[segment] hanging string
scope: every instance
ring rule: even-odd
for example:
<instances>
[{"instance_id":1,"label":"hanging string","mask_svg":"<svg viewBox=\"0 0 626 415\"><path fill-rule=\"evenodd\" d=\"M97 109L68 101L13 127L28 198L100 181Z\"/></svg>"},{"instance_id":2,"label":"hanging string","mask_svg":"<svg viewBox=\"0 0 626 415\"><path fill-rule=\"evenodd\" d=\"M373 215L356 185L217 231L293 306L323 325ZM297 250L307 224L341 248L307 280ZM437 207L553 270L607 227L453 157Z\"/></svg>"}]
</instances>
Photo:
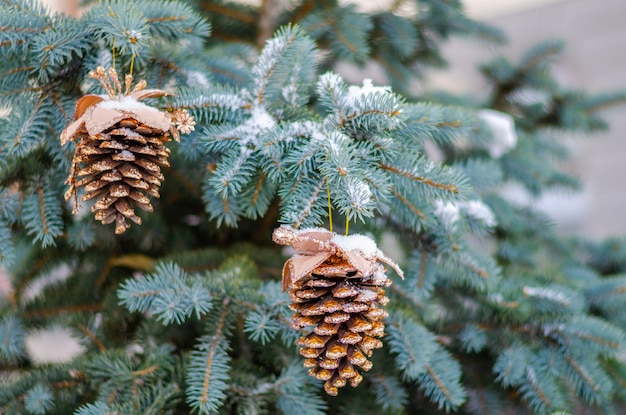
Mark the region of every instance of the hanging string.
<instances>
[{"instance_id":1,"label":"hanging string","mask_svg":"<svg viewBox=\"0 0 626 415\"><path fill-rule=\"evenodd\" d=\"M111 47L112 61L112 67L115 68L116 66L116 57L115 44L116 40L117 39L113 38L113 42Z\"/></svg>"},{"instance_id":2,"label":"hanging string","mask_svg":"<svg viewBox=\"0 0 626 415\"><path fill-rule=\"evenodd\" d=\"M331 197L329 181L328 176L326 178L327 202L328 207L329 223L329 228L330 232L333 232L333 221L332 214Z\"/></svg>"},{"instance_id":3,"label":"hanging string","mask_svg":"<svg viewBox=\"0 0 626 415\"><path fill-rule=\"evenodd\" d=\"M131 57L131 60L129 73L132 77L133 73L134 63L135 57L135 53L133 53Z\"/></svg>"}]
</instances>

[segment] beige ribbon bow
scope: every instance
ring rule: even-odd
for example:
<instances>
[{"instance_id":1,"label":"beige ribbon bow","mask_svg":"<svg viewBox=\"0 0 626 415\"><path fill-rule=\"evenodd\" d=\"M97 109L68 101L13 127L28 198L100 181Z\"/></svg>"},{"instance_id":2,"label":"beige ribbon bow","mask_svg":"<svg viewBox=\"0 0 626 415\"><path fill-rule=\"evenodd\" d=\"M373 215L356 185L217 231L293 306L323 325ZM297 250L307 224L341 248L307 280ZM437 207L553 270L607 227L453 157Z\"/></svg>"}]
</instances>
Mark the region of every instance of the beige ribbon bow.
<instances>
[{"instance_id":1,"label":"beige ribbon bow","mask_svg":"<svg viewBox=\"0 0 626 415\"><path fill-rule=\"evenodd\" d=\"M357 272L352 277L357 278L372 275L380 266L378 262L382 262L392 267L400 277L404 278L403 272L395 262L382 253L378 248L374 254L369 254L357 249L347 250L336 244L333 240L334 233L321 228L297 230L285 225L283 225L273 231L273 241L280 245L292 246L296 253L285 262L282 272L282 287L284 291L298 281L308 275L319 266L334 255L346 261L337 261L337 272L339 275Z\"/></svg>"}]
</instances>

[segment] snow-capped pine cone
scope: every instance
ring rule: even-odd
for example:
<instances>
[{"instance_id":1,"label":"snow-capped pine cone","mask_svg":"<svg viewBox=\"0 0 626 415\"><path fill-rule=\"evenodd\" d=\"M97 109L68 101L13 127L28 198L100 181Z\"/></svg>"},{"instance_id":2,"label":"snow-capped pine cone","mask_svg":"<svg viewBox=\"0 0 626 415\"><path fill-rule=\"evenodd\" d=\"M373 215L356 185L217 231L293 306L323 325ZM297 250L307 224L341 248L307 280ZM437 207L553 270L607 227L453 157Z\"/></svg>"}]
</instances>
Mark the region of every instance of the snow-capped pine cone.
<instances>
[{"instance_id":1,"label":"snow-capped pine cone","mask_svg":"<svg viewBox=\"0 0 626 415\"><path fill-rule=\"evenodd\" d=\"M105 224L115 223L115 234L123 233L131 225L126 221L129 219L137 224L141 224L141 218L136 215L133 206L151 212L153 208L149 197L160 198L159 188L164 178L160 168L169 166L168 157L171 151L163 145L170 140L169 135L160 129L151 127L133 118L125 118L97 135L90 135L84 130L79 135L80 139L75 156L79 169L75 174L79 178L74 185L79 188L83 187L85 192L80 200L84 201L95 199L90 211L95 212L95 219Z\"/></svg>"},{"instance_id":2,"label":"snow-capped pine cone","mask_svg":"<svg viewBox=\"0 0 626 415\"><path fill-rule=\"evenodd\" d=\"M379 261L389 264L402 276L402 271L378 249L372 240L362 235L340 236L322 229L296 230L283 226L274 231L273 239L277 243L291 246L298 252L285 263L283 270L283 289L288 288L291 301L290 308L295 312L292 318L293 326L300 330L310 327L314 328L298 340L300 354L306 358L304 366L309 368L309 375L324 381L324 388L329 395L336 396L339 388L348 384L355 387L364 379L361 372L370 370L373 364L369 359L374 349L382 347L383 343L379 338L384 335L384 319L388 314L382 307L388 303L384 288L392 284L385 274L385 268Z\"/></svg>"},{"instance_id":3,"label":"snow-capped pine cone","mask_svg":"<svg viewBox=\"0 0 626 415\"><path fill-rule=\"evenodd\" d=\"M108 95L85 95L77 101L74 120L61 134L61 145L77 140L71 170L66 182L70 186L64 198L74 200L74 213L78 212L77 188L84 188L86 193L81 197L81 201L96 200L91 209L95 214L95 218L105 224L115 223L115 233L120 234L130 227L127 219L141 225L141 218L135 214L134 206L149 212L153 210L149 196L159 198L159 188L164 178L160 168L170 166L167 159L171 151L163 145L172 138L178 141L180 134L192 132L196 121L184 110L178 109L168 113L142 103L142 99L166 96L165 90L147 89L145 81L139 81L131 92L132 75L125 76L123 88L114 69L109 69L108 74L101 66L95 71L90 72L90 77L99 80Z\"/></svg>"}]
</instances>

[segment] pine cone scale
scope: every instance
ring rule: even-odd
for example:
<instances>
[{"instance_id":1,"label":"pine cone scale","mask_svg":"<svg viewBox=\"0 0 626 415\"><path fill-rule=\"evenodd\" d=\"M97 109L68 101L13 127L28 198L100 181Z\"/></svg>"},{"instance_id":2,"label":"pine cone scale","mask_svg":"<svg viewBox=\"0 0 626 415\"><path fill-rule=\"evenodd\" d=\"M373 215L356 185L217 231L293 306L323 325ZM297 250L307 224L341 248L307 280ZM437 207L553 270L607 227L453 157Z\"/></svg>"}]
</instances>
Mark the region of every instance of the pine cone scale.
<instances>
[{"instance_id":1,"label":"pine cone scale","mask_svg":"<svg viewBox=\"0 0 626 415\"><path fill-rule=\"evenodd\" d=\"M342 312L336 312L325 316L324 318L324 322L326 322L336 324L342 323L347 321L351 318L350 314L349 314Z\"/></svg>"},{"instance_id":2,"label":"pine cone scale","mask_svg":"<svg viewBox=\"0 0 626 415\"><path fill-rule=\"evenodd\" d=\"M91 208L92 212L96 212L99 210L105 210L107 209L116 202L117 202L118 198L113 197L107 194L106 195L99 199Z\"/></svg>"},{"instance_id":3,"label":"pine cone scale","mask_svg":"<svg viewBox=\"0 0 626 415\"><path fill-rule=\"evenodd\" d=\"M101 143L97 146L100 148L115 150L123 150L128 148L128 146L117 141L118 140L111 140L113 139L106 141L99 142Z\"/></svg>"},{"instance_id":4,"label":"pine cone scale","mask_svg":"<svg viewBox=\"0 0 626 415\"><path fill-rule=\"evenodd\" d=\"M123 177L119 171L107 171L109 172L104 172L100 177L100 179L110 182L114 182L123 179Z\"/></svg>"},{"instance_id":5,"label":"pine cone scale","mask_svg":"<svg viewBox=\"0 0 626 415\"><path fill-rule=\"evenodd\" d=\"M142 175L139 169L135 167L128 163L124 163L126 164L121 165L118 170L122 177L132 179L142 179Z\"/></svg>"},{"instance_id":6,"label":"pine cone scale","mask_svg":"<svg viewBox=\"0 0 626 415\"><path fill-rule=\"evenodd\" d=\"M122 177L121 180L123 180L125 184L126 183L131 186L135 189L142 190L146 190L150 188L149 183L145 181L140 178L136 179L134 178Z\"/></svg>"}]
</instances>

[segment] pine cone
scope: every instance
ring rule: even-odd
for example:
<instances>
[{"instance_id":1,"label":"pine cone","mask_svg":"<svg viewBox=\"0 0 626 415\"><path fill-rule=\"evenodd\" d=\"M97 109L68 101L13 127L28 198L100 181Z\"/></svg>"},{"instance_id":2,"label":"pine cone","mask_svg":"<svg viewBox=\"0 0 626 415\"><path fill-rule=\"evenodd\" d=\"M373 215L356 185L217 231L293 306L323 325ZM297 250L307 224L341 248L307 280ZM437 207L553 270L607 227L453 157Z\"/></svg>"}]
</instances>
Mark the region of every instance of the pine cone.
<instances>
[{"instance_id":1,"label":"pine cone","mask_svg":"<svg viewBox=\"0 0 626 415\"><path fill-rule=\"evenodd\" d=\"M170 114L139 102L143 99L165 96L166 92L159 90L146 90L144 81L139 82L131 93L132 76L127 75L125 82L126 91L122 94L122 87L114 70L109 70L108 78L104 68L100 67L89 75L101 81L109 96L86 95L77 102L74 121L61 134L62 145L78 139L69 177L66 181L69 186L65 199L74 198L74 213L78 212L77 188L83 187L86 193L82 196L81 201L96 200L91 209L95 214L95 218L105 224L115 223L115 233L120 234L130 227L127 219L141 225L141 218L134 212L134 206L149 212L153 210L149 196L159 198L159 187L164 179L161 168L169 166L168 157L171 151L163 145L172 138L178 141L180 132L191 132L195 123L186 111L179 110Z\"/></svg>"},{"instance_id":2,"label":"pine cone","mask_svg":"<svg viewBox=\"0 0 626 415\"><path fill-rule=\"evenodd\" d=\"M304 366L309 368L309 375L325 381L324 388L329 395L336 396L339 388L349 383L354 388L363 380L361 372L371 370L372 362L366 358L372 355L374 349L382 347L382 341L377 338L384 336L384 319L388 314L382 307L388 303L384 288L391 284L380 261L388 264L402 277L402 271L378 249L372 240L362 235L341 236L321 229L298 230L282 226L273 232L273 241L279 244L292 246L297 252L285 263L283 270L283 291L288 288L291 301L290 307L295 313L292 317L293 325L299 330L313 325L314 329L298 340L300 354L306 358Z\"/></svg>"}]
</instances>

